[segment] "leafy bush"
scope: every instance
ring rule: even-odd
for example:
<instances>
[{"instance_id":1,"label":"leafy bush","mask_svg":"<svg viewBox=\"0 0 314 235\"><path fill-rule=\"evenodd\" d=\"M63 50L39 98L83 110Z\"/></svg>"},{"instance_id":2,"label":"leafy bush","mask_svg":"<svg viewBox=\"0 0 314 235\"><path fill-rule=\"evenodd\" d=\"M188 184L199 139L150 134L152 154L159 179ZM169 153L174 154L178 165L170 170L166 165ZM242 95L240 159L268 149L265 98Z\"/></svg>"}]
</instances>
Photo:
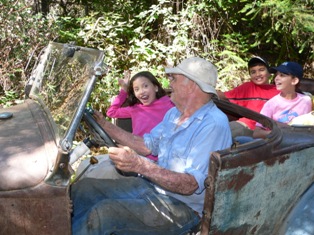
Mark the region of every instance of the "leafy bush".
<instances>
[{"instance_id":1,"label":"leafy bush","mask_svg":"<svg viewBox=\"0 0 314 235\"><path fill-rule=\"evenodd\" d=\"M0 51L1 55L0 84L1 103L8 102L4 100L20 99L23 95L22 88L26 79L28 71L33 65L28 63L29 55L34 54L35 58L41 49L51 40L61 42L74 42L79 45L101 49L105 51L106 57L105 61L108 66L108 73L99 83L91 101L100 109L104 110L108 107L110 98L118 92L117 78L123 76L123 70L130 69L133 73L143 70L148 70L155 74L166 87L168 83L164 74L164 66L174 65L188 56L201 56L215 63L218 68L220 77L217 89L227 90L242 83L248 79L247 68L247 61L253 55L261 55L268 59L273 66L285 60L294 60L304 65L306 77L314 77L314 73L311 64L314 59L313 47L314 35L314 6L312 1L296 0L268 0L254 1L244 0L212 1L204 0L200 1L192 0L183 1L153 0L134 1L130 0L86 1L49 1L50 12L44 17L40 14L34 14L28 1L4 0L0 6Z\"/></svg>"},{"instance_id":2,"label":"leafy bush","mask_svg":"<svg viewBox=\"0 0 314 235\"><path fill-rule=\"evenodd\" d=\"M0 96L1 100L0 105L9 104L13 101L23 99L24 92L23 90L29 71L33 65L29 58L31 56L37 57L36 53L40 51L45 46L49 40L53 40L56 36L55 31L54 19L44 18L39 14L33 15L31 6L27 4L27 1L8 0L4 0L0 6L0 60L1 64L0 71Z\"/></svg>"}]
</instances>

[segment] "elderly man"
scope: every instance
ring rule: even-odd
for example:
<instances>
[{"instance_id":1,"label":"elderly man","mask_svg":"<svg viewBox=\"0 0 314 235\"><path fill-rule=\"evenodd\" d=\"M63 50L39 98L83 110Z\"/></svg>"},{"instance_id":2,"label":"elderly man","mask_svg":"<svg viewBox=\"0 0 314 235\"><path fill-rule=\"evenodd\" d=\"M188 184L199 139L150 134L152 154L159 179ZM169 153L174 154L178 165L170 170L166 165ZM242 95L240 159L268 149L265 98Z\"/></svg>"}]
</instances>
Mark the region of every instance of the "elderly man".
<instances>
[{"instance_id":1,"label":"elderly man","mask_svg":"<svg viewBox=\"0 0 314 235\"><path fill-rule=\"evenodd\" d=\"M125 177L121 179L97 179L85 178L72 186L71 193L74 208L72 222L73 234L184 234L199 223L204 201L204 181L207 176L209 163L209 157L211 152L229 147L231 143L231 134L227 117L216 106L212 100L212 96L217 94L215 88L217 77L217 70L213 64L199 57L192 57L184 60L176 67L166 69L172 91L171 98L176 107L169 110L166 114L163 121L159 124L149 133L145 134L143 138L124 131L105 120L99 112L95 113L95 118L111 137L125 147L115 148L109 148L109 155L117 169L127 172L137 172L140 177ZM158 155L158 165L142 157L151 154Z\"/></svg>"}]
</instances>

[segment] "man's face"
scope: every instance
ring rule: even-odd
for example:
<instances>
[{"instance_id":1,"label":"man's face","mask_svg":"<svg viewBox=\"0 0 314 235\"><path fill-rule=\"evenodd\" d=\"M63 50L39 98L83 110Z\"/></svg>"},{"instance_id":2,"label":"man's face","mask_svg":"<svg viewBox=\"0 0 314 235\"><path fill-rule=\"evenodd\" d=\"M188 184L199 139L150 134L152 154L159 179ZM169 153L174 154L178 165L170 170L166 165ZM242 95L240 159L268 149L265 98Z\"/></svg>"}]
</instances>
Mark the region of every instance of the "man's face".
<instances>
[{"instance_id":1,"label":"man's face","mask_svg":"<svg viewBox=\"0 0 314 235\"><path fill-rule=\"evenodd\" d=\"M187 94L186 91L188 87L190 80L183 75L179 74L168 74L168 78L170 83L171 93L171 99L173 103L177 106L179 106L185 103L185 99L187 98Z\"/></svg>"},{"instance_id":2,"label":"man's face","mask_svg":"<svg viewBox=\"0 0 314 235\"><path fill-rule=\"evenodd\" d=\"M259 85L268 84L269 82L270 74L266 66L261 64L259 64L249 68L249 72L251 79L251 81L257 85Z\"/></svg>"}]
</instances>

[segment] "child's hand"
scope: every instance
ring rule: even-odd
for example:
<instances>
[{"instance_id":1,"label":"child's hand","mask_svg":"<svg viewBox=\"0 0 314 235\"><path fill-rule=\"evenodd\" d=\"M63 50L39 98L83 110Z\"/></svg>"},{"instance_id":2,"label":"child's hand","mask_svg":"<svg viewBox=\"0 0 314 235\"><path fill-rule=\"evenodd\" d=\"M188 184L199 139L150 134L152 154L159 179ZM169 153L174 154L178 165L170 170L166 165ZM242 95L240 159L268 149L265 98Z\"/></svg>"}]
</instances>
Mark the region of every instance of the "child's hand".
<instances>
[{"instance_id":1,"label":"child's hand","mask_svg":"<svg viewBox=\"0 0 314 235\"><path fill-rule=\"evenodd\" d=\"M127 91L130 78L131 72L130 70L124 70L124 78L122 79L118 79L118 82L120 86L123 90Z\"/></svg>"}]
</instances>

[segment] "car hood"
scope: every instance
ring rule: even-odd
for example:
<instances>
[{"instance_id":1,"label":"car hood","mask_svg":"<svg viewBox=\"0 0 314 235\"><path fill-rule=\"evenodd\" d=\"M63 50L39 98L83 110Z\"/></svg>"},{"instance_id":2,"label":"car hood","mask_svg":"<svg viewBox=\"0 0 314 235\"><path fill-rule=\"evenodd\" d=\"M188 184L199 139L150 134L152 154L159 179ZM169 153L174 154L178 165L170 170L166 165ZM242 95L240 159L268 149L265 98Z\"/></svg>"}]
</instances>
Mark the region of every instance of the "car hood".
<instances>
[{"instance_id":1,"label":"car hood","mask_svg":"<svg viewBox=\"0 0 314 235\"><path fill-rule=\"evenodd\" d=\"M0 120L0 177L0 191L5 191L31 187L33 187L47 177L54 161L56 158L58 150L55 141L55 134L46 113L45 113L35 101L30 100L26 100L25 103L8 108L0 110L0 112L11 112L14 116L4 120Z\"/></svg>"}]
</instances>

